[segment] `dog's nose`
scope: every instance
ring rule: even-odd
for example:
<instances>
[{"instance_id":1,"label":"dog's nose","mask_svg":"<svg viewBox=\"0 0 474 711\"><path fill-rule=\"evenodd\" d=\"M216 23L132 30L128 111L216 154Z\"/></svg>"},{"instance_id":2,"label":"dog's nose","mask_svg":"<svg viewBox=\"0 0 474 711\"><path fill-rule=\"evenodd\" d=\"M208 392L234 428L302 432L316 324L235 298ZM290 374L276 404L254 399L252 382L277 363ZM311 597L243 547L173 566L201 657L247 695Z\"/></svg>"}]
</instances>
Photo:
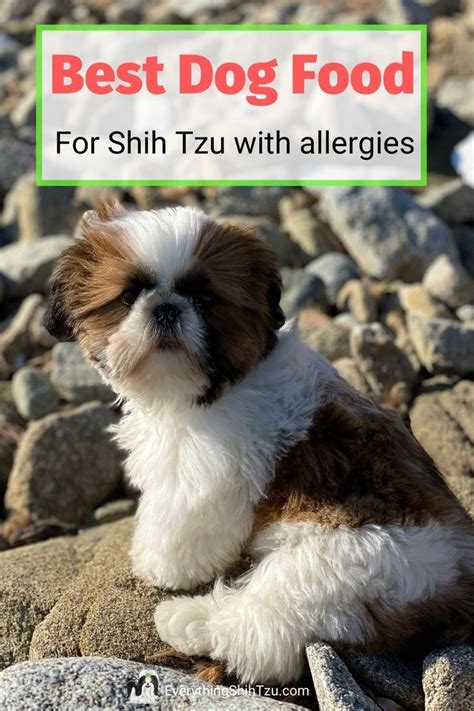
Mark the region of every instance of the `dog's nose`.
<instances>
[{"instance_id":1,"label":"dog's nose","mask_svg":"<svg viewBox=\"0 0 474 711\"><path fill-rule=\"evenodd\" d=\"M168 303L157 304L153 310L153 314L158 324L165 326L171 326L178 318L181 312L180 308L174 304Z\"/></svg>"}]
</instances>

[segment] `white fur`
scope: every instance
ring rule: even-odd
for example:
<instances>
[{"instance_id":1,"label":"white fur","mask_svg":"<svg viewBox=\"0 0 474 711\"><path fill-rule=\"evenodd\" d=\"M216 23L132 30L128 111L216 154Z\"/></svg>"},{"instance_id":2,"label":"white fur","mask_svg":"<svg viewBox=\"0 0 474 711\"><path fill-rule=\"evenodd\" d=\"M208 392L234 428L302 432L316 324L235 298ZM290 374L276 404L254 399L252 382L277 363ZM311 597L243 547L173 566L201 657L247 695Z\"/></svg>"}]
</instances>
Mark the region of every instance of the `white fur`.
<instances>
[{"instance_id":1,"label":"white fur","mask_svg":"<svg viewBox=\"0 0 474 711\"><path fill-rule=\"evenodd\" d=\"M190 208L168 208L160 210L125 212L109 223L112 228L119 228L126 237L127 243L135 255L138 262L156 275L164 288L169 288L172 279L186 272L193 263L193 254L200 232L209 219L203 212Z\"/></svg>"},{"instance_id":2,"label":"white fur","mask_svg":"<svg viewBox=\"0 0 474 711\"><path fill-rule=\"evenodd\" d=\"M127 467L131 481L142 491L132 551L135 572L154 584L174 589L190 587L211 580L237 558L250 532L253 521L253 503L261 497L272 474L275 461L285 451L305 437L326 382L335 381L335 373L328 363L299 343L290 327L281 330L278 347L239 384L230 389L208 409L192 407L178 398L161 401L161 390L150 388L147 407L135 407L132 401L127 404L128 411L116 430L119 443L128 452Z\"/></svg>"},{"instance_id":3,"label":"white fur","mask_svg":"<svg viewBox=\"0 0 474 711\"><path fill-rule=\"evenodd\" d=\"M107 356L114 386L125 400L126 414L116 429L117 440L126 451L129 477L141 492L132 549L134 572L155 586L185 590L210 581L238 559L252 531L254 503L264 496L278 459L306 436L316 410L327 401L350 388L327 361L303 346L290 325L280 331L277 346L243 381L229 389L206 409L193 404L193 397L203 389L203 377L184 352L148 352L147 315L157 295L144 294L108 345ZM456 580L464 543L455 528L433 522L422 526L368 525L353 529L343 527L332 530L310 523L276 523L263 530L253 542L254 568L230 589L217 582L212 594L191 598L176 598L159 604L154 618L162 639L187 654L207 654L221 660L245 682L289 682L300 674L305 643L317 636L332 642L360 643L369 640L374 632L364 604L381 598L389 608L402 611L407 604L428 598ZM116 220L129 236L134 254L156 274L160 298L178 298L168 291L173 277L189 268L197 236L207 217L190 209L125 215ZM183 339L195 354L202 346L198 320L190 308L183 325Z\"/></svg>"},{"instance_id":4,"label":"white fur","mask_svg":"<svg viewBox=\"0 0 474 711\"><path fill-rule=\"evenodd\" d=\"M373 637L374 631L363 603L381 601L396 612L412 602L428 598L455 580L459 573L459 562L465 552L457 530L433 521L424 526L368 525L353 529L343 527L332 530L310 523L274 523L255 539L253 551L257 564L230 589L217 582L212 593L205 596L176 598L160 603L156 609L155 620L160 637L177 649L187 654L208 655L215 659L225 660L228 670L237 674L242 682L287 683L298 678L302 671L305 644L315 638L337 643L365 643Z\"/></svg>"}]
</instances>

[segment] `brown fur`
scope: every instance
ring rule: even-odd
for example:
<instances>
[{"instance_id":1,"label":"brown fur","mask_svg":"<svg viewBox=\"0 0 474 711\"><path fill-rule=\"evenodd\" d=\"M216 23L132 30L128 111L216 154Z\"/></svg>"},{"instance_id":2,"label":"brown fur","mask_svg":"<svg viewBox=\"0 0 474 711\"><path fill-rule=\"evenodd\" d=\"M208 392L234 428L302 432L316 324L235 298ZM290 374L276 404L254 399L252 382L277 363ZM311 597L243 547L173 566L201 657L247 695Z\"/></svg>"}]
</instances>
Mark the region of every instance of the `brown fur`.
<instances>
[{"instance_id":1,"label":"brown fur","mask_svg":"<svg viewBox=\"0 0 474 711\"><path fill-rule=\"evenodd\" d=\"M103 343L127 314L127 307L118 300L119 295L137 279L146 279L145 271L139 269L133 259L125 237L119 232L108 225L106 221L118 215L119 207L114 203L102 203L95 214L84 219L81 227L82 237L63 254L53 274L51 282L51 306L56 320L62 320L68 335L76 337L91 360L95 361Z\"/></svg>"},{"instance_id":2,"label":"brown fur","mask_svg":"<svg viewBox=\"0 0 474 711\"><path fill-rule=\"evenodd\" d=\"M195 253L200 270L209 283L209 287L214 297L214 304L208 311L206 319L210 332L210 342L214 334L216 341L214 359L222 364L224 381L237 382L255 366L259 360L273 348L276 342L275 332L282 324L284 320L279 304L281 289L281 279L276 267L273 254L262 238L253 230L225 224L212 223L205 227L199 238ZM221 384L216 383L217 391Z\"/></svg>"},{"instance_id":3,"label":"brown fur","mask_svg":"<svg viewBox=\"0 0 474 711\"><path fill-rule=\"evenodd\" d=\"M312 522L328 528L359 527L365 524L421 525L431 519L458 525L461 536L472 535L469 517L450 490L433 462L397 415L365 401L355 393L343 400L335 396L316 412L307 438L290 450L279 462L266 497L256 507L254 528L251 540L261 530L275 521ZM437 592L436 596L396 612L381 599L365 605L376 634L364 648L368 651L402 647L410 641L410 650L420 649L425 651L442 642L448 644L474 641L474 579L472 574L461 571L455 584Z\"/></svg>"},{"instance_id":4,"label":"brown fur","mask_svg":"<svg viewBox=\"0 0 474 711\"><path fill-rule=\"evenodd\" d=\"M277 465L275 475L265 498L256 506L255 531L276 520L313 522L332 528L342 525L355 527L370 523L383 524L422 523L433 517L442 520L464 520L467 516L447 485L431 459L414 438L396 414L366 403L354 393L353 399L345 402L334 400L324 405L316 412L308 436L285 455Z\"/></svg>"}]
</instances>

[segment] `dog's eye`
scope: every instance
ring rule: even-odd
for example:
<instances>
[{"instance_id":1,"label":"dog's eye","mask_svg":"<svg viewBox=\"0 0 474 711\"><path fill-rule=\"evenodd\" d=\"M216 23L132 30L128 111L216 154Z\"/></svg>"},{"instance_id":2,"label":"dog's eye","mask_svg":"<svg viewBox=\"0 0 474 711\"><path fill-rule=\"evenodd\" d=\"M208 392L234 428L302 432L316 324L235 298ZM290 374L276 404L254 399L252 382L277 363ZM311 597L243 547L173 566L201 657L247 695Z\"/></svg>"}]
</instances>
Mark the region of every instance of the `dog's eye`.
<instances>
[{"instance_id":1,"label":"dog's eye","mask_svg":"<svg viewBox=\"0 0 474 711\"><path fill-rule=\"evenodd\" d=\"M210 288L209 280L205 275L197 273L192 273L180 278L176 283L175 286L177 292L191 300L196 308L203 308L214 301L214 296Z\"/></svg>"},{"instance_id":2,"label":"dog's eye","mask_svg":"<svg viewBox=\"0 0 474 711\"><path fill-rule=\"evenodd\" d=\"M120 297L120 301L127 306L132 306L140 295L145 289L144 285L140 284L136 284L123 291Z\"/></svg>"}]
</instances>

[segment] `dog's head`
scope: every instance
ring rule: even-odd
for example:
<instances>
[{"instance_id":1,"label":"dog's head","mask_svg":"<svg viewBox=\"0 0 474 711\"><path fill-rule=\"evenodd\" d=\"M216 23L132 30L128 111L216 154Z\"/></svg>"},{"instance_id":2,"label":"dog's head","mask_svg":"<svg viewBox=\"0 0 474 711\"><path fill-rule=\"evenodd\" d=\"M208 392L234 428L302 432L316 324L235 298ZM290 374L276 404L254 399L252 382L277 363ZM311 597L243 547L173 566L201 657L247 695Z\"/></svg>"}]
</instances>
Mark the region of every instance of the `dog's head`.
<instances>
[{"instance_id":1,"label":"dog's head","mask_svg":"<svg viewBox=\"0 0 474 711\"><path fill-rule=\"evenodd\" d=\"M51 280L51 297L47 325L51 333L62 339L76 338L92 364L100 370L116 391L125 396L144 396L151 392L183 392L202 404L210 403L221 394L226 385L240 381L276 344L276 330L284 323L280 306L280 279L271 250L253 230L214 222L200 212L190 208L165 209L158 211L125 212L117 203L106 203L84 217L78 239L60 258Z\"/></svg>"}]
</instances>

